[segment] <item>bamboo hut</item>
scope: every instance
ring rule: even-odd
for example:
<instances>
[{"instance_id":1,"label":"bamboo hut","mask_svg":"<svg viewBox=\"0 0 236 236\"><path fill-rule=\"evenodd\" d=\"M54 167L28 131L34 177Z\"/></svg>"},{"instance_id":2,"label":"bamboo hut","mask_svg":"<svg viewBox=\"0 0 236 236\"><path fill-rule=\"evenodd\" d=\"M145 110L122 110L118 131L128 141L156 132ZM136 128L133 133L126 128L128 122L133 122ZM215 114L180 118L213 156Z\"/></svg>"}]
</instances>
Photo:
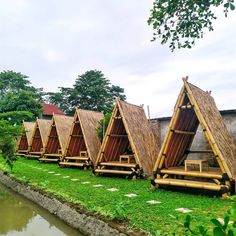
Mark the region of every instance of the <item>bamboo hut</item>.
<instances>
[{"instance_id":1,"label":"bamboo hut","mask_svg":"<svg viewBox=\"0 0 236 236\"><path fill-rule=\"evenodd\" d=\"M23 131L22 135L18 138L17 144L16 155L25 156L28 152L29 145L31 141L34 127L35 126L35 122L27 122L23 121L22 125Z\"/></svg>"},{"instance_id":2,"label":"bamboo hut","mask_svg":"<svg viewBox=\"0 0 236 236\"><path fill-rule=\"evenodd\" d=\"M52 162L58 162L60 158L64 155L66 146L67 139L69 138L70 131L73 120L73 117L70 117L62 115L58 115L54 114L52 118L51 123L48 134L45 146L43 150L43 153L41 158L39 158L39 161Z\"/></svg>"},{"instance_id":3,"label":"bamboo hut","mask_svg":"<svg viewBox=\"0 0 236 236\"><path fill-rule=\"evenodd\" d=\"M115 174L129 176L135 178L141 175L142 173L151 174L158 151L158 146L150 125L146 117L144 110L142 106L138 106L121 101L117 99L102 145L97 158L94 174Z\"/></svg>"},{"instance_id":4,"label":"bamboo hut","mask_svg":"<svg viewBox=\"0 0 236 236\"><path fill-rule=\"evenodd\" d=\"M38 119L38 117L35 123L35 126L32 137L31 142L29 146L28 155L25 156L28 158L40 158L43 153L43 148L45 147L48 134L51 123L51 121L50 120Z\"/></svg>"},{"instance_id":5,"label":"bamboo hut","mask_svg":"<svg viewBox=\"0 0 236 236\"><path fill-rule=\"evenodd\" d=\"M234 182L236 175L236 152L233 140L228 131L212 97L209 92L205 92L199 88L189 83L186 78L183 86L174 109L174 113L172 118L165 138L158 156L154 169L154 180L152 180L153 187L173 185L173 186L186 187L218 191L224 195L235 192ZM191 150L191 145L197 131L199 124L205 137L209 144L208 150ZM187 157L193 153L207 154L209 158L199 159L191 159Z\"/></svg>"},{"instance_id":6,"label":"bamboo hut","mask_svg":"<svg viewBox=\"0 0 236 236\"><path fill-rule=\"evenodd\" d=\"M67 143L65 155L59 164L62 166L73 166L87 168L91 166L95 163L101 144L97 133L98 123L103 117L103 114L99 112L84 110L80 109L76 109L74 117L74 121L72 125L70 135Z\"/></svg>"}]
</instances>

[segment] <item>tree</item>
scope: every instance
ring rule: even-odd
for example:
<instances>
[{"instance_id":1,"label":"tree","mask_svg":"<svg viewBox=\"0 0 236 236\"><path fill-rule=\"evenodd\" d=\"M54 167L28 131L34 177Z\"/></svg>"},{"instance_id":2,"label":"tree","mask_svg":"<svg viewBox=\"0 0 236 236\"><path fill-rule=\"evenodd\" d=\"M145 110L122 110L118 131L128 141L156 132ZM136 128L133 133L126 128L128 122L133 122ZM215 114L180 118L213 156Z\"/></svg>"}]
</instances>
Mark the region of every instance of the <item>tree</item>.
<instances>
[{"instance_id":1,"label":"tree","mask_svg":"<svg viewBox=\"0 0 236 236\"><path fill-rule=\"evenodd\" d=\"M41 103L33 97L32 92L28 91L21 91L23 92L15 93L10 93L3 98L5 99L0 100L0 112L19 111L29 111L36 117L40 115L41 111Z\"/></svg>"},{"instance_id":2,"label":"tree","mask_svg":"<svg viewBox=\"0 0 236 236\"><path fill-rule=\"evenodd\" d=\"M13 163L16 159L15 155L16 139L21 133L21 129L20 126L15 125L11 125L9 121L5 120L0 120L0 149L3 157L6 161L6 162L9 166L12 172L13 167Z\"/></svg>"},{"instance_id":3,"label":"tree","mask_svg":"<svg viewBox=\"0 0 236 236\"><path fill-rule=\"evenodd\" d=\"M21 125L21 124L23 120L26 121L33 121L33 113L26 111L12 111L10 112L0 113L0 120L3 120L8 121L9 124L14 126L17 125Z\"/></svg>"},{"instance_id":4,"label":"tree","mask_svg":"<svg viewBox=\"0 0 236 236\"><path fill-rule=\"evenodd\" d=\"M153 36L153 42L159 38L161 39L161 44L169 44L170 49L173 51L177 48L191 48L195 44L195 40L203 37L205 30L213 31L213 22L216 18L216 17L212 9L223 5L225 16L227 17L229 10L235 10L234 0L154 0L153 7L151 10L151 14L147 24L152 25L154 31Z\"/></svg>"},{"instance_id":5,"label":"tree","mask_svg":"<svg viewBox=\"0 0 236 236\"><path fill-rule=\"evenodd\" d=\"M21 111L29 111L33 113L36 118L41 112L42 89L38 89L33 87L30 82L25 75L11 71L4 71L0 73L0 112Z\"/></svg>"},{"instance_id":6,"label":"tree","mask_svg":"<svg viewBox=\"0 0 236 236\"><path fill-rule=\"evenodd\" d=\"M74 89L73 88L59 87L60 92L50 92L45 94L45 100L48 102L57 106L64 112L68 115L72 115L74 111L74 110L71 104L71 100L73 100Z\"/></svg>"},{"instance_id":7,"label":"tree","mask_svg":"<svg viewBox=\"0 0 236 236\"><path fill-rule=\"evenodd\" d=\"M46 98L49 102L58 106L67 114L73 114L75 107L78 107L84 109L106 112L110 112L112 109L115 97L118 96L121 100L125 100L126 96L124 94L124 89L118 86L112 85L108 79L104 75L101 71L94 70L90 70L81 75L79 75L74 84L73 88L68 88L60 87L60 92L52 93L48 93Z\"/></svg>"},{"instance_id":8,"label":"tree","mask_svg":"<svg viewBox=\"0 0 236 236\"><path fill-rule=\"evenodd\" d=\"M81 75L76 79L74 87L77 93L76 99L72 102L73 106L78 106L83 109L93 110L98 111L106 111L110 110L110 83L108 79L106 79L101 71L91 70L90 70Z\"/></svg>"},{"instance_id":9,"label":"tree","mask_svg":"<svg viewBox=\"0 0 236 236\"><path fill-rule=\"evenodd\" d=\"M113 85L110 87L110 91L113 102L115 98L118 97L121 99L119 100L125 101L126 99L126 95L124 93L124 89L118 86Z\"/></svg>"},{"instance_id":10,"label":"tree","mask_svg":"<svg viewBox=\"0 0 236 236\"><path fill-rule=\"evenodd\" d=\"M41 88L39 89L33 87L28 79L28 76L12 71L4 71L0 73L0 98L2 98L10 93L16 94L24 91L28 91L32 92L33 97L38 99L41 100L42 100L42 90Z\"/></svg>"}]
</instances>

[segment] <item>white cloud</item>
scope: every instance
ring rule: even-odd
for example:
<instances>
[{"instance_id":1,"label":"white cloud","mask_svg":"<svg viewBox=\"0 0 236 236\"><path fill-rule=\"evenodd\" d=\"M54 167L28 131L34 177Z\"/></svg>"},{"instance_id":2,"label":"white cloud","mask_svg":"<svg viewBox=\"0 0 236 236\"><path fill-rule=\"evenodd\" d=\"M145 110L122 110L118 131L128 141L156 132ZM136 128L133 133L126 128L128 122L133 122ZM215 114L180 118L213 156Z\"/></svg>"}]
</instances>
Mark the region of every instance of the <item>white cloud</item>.
<instances>
[{"instance_id":1,"label":"white cloud","mask_svg":"<svg viewBox=\"0 0 236 236\"><path fill-rule=\"evenodd\" d=\"M98 69L103 71L105 75L113 83L125 88L129 102L137 104L149 104L152 116L170 115L172 111L182 84L181 77L189 75L190 81L205 90L211 90L214 97L220 109L235 108L236 95L235 90L236 84L235 79L236 67L235 63L236 55L235 42L236 33L234 29L236 18L234 11L230 13L228 18L224 18L221 8L217 10L218 18L214 23L215 31L205 34L204 38L198 41L192 50L182 50L171 53L167 46L161 46L159 42L150 42L152 35L151 27L146 24L152 4L152 0L144 1L138 1L134 0L126 1L103 0L99 1L95 0L85 1L80 0L60 1L53 0L49 1L12 0L0 1L1 5L0 14L0 35L1 39L0 50L0 70L12 69L28 75L35 86L42 87L47 91L56 91L59 86L72 86L77 76L89 69Z\"/></svg>"}]
</instances>

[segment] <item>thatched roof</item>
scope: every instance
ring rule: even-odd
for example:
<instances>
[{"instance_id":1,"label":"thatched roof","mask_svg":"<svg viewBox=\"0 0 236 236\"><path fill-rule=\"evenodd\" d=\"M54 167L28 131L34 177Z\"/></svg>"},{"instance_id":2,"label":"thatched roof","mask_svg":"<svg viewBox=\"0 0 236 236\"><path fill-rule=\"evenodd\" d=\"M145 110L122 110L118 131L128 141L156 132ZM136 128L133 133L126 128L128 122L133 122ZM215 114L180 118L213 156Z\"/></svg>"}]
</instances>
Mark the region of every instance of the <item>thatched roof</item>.
<instances>
[{"instance_id":1,"label":"thatched roof","mask_svg":"<svg viewBox=\"0 0 236 236\"><path fill-rule=\"evenodd\" d=\"M104 161L103 156L105 159L105 161L115 161L116 157L123 153L129 144L135 157L136 163L143 169L144 173L151 174L156 159L158 154L158 150L157 141L153 133L150 125L146 117L143 107L124 102L117 99L116 104L114 108L112 117L103 142L97 161L98 162ZM119 135L128 135L128 139L123 138L119 140L115 140L113 139L109 141L110 135L115 132ZM115 119L115 117L118 113L122 119ZM104 155L100 153L104 151Z\"/></svg>"},{"instance_id":2,"label":"thatched roof","mask_svg":"<svg viewBox=\"0 0 236 236\"><path fill-rule=\"evenodd\" d=\"M212 150L223 173L227 173L230 178L236 178L236 149L232 138L229 133L212 97L209 92L206 92L188 82L184 78L184 85L176 103L174 113L170 123L169 128L157 159L155 166L154 171L158 168L178 166L182 164L186 158L186 151L190 149L194 136L199 124L200 124L204 132L206 138L209 143ZM188 133L188 135L177 133L178 130ZM188 105L190 109L187 109Z\"/></svg>"},{"instance_id":3,"label":"thatched roof","mask_svg":"<svg viewBox=\"0 0 236 236\"><path fill-rule=\"evenodd\" d=\"M197 87L185 81L185 85L188 93L192 95L193 104L197 104L194 106L198 107L199 111L197 111L197 116L202 119L203 125L211 137L212 145L214 145L216 150L215 155L218 155L221 160L224 167L224 171L230 176L231 174L234 179L236 178L236 148L233 139L230 135L228 131L220 113L218 110L214 100L212 96L208 93L203 91Z\"/></svg>"},{"instance_id":4,"label":"thatched roof","mask_svg":"<svg viewBox=\"0 0 236 236\"><path fill-rule=\"evenodd\" d=\"M23 125L22 123L27 139L29 145L30 144L32 137L35 126L35 122L27 122L23 121Z\"/></svg>"},{"instance_id":5,"label":"thatched roof","mask_svg":"<svg viewBox=\"0 0 236 236\"><path fill-rule=\"evenodd\" d=\"M81 127L84 138L85 143L86 145L87 151L93 163L95 163L101 144L99 139L98 134L96 129L98 128L98 120L99 122L103 118L103 114L99 112L91 111L80 109L76 109L76 113L80 122Z\"/></svg>"},{"instance_id":6,"label":"thatched roof","mask_svg":"<svg viewBox=\"0 0 236 236\"><path fill-rule=\"evenodd\" d=\"M43 145L44 146L45 146L47 139L48 134L49 132L51 121L49 120L41 119L37 119L36 122L36 126L37 124L40 132L40 133Z\"/></svg>"},{"instance_id":7,"label":"thatched roof","mask_svg":"<svg viewBox=\"0 0 236 236\"><path fill-rule=\"evenodd\" d=\"M67 141L69 137L70 132L73 121L73 117L72 117L61 115L54 114L52 120L52 125L55 121L55 125L57 132L57 133L59 140L62 151L62 153L64 153L66 148Z\"/></svg>"}]
</instances>

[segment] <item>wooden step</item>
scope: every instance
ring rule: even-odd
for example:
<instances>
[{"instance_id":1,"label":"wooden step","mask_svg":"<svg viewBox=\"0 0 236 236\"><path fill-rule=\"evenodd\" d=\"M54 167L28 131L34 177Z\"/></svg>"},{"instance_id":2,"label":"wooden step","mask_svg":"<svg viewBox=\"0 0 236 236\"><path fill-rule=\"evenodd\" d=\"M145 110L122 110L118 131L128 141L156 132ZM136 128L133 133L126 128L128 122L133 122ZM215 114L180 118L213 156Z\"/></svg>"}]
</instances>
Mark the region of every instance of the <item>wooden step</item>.
<instances>
[{"instance_id":1,"label":"wooden step","mask_svg":"<svg viewBox=\"0 0 236 236\"><path fill-rule=\"evenodd\" d=\"M17 153L18 155L28 153L28 150L18 150Z\"/></svg>"},{"instance_id":2,"label":"wooden step","mask_svg":"<svg viewBox=\"0 0 236 236\"><path fill-rule=\"evenodd\" d=\"M40 158L37 160L41 161L48 162L58 162L59 159L57 158Z\"/></svg>"},{"instance_id":3,"label":"wooden step","mask_svg":"<svg viewBox=\"0 0 236 236\"><path fill-rule=\"evenodd\" d=\"M107 169L95 169L95 173L101 173L116 174L127 175L131 175L132 173L132 171L115 170Z\"/></svg>"},{"instance_id":4,"label":"wooden step","mask_svg":"<svg viewBox=\"0 0 236 236\"><path fill-rule=\"evenodd\" d=\"M86 163L82 163L70 162L59 162L60 165L65 166L75 166L82 167L86 166Z\"/></svg>"},{"instance_id":5,"label":"wooden step","mask_svg":"<svg viewBox=\"0 0 236 236\"><path fill-rule=\"evenodd\" d=\"M187 187L201 189L205 189L209 190L218 191L222 190L222 188L227 188L228 190L228 187L224 185L218 185L215 183L205 182L195 181L185 180L175 179L171 179L165 178L167 179L156 179L153 181L157 184L164 185L178 186L183 187Z\"/></svg>"},{"instance_id":6,"label":"wooden step","mask_svg":"<svg viewBox=\"0 0 236 236\"><path fill-rule=\"evenodd\" d=\"M183 169L161 169L161 173L164 174L169 174L185 176L189 176L203 178L222 179L222 174L213 172L207 172L191 171L186 171Z\"/></svg>"},{"instance_id":7,"label":"wooden step","mask_svg":"<svg viewBox=\"0 0 236 236\"><path fill-rule=\"evenodd\" d=\"M44 152L29 152L29 154L34 155L40 155Z\"/></svg>"},{"instance_id":8,"label":"wooden step","mask_svg":"<svg viewBox=\"0 0 236 236\"><path fill-rule=\"evenodd\" d=\"M31 155L29 154L24 156L27 158L32 158L37 159L42 156L40 155Z\"/></svg>"},{"instance_id":9,"label":"wooden step","mask_svg":"<svg viewBox=\"0 0 236 236\"><path fill-rule=\"evenodd\" d=\"M65 159L70 160L79 160L86 161L90 159L87 157L81 157L77 156L79 157L64 157Z\"/></svg>"},{"instance_id":10,"label":"wooden step","mask_svg":"<svg viewBox=\"0 0 236 236\"><path fill-rule=\"evenodd\" d=\"M103 166L107 166L120 167L135 168L137 167L137 164L135 163L129 163L115 162L101 162L100 165Z\"/></svg>"},{"instance_id":11,"label":"wooden step","mask_svg":"<svg viewBox=\"0 0 236 236\"><path fill-rule=\"evenodd\" d=\"M54 157L58 157L58 158L62 156L62 154L58 154L54 153L56 154L51 154L45 153L44 156Z\"/></svg>"},{"instance_id":12,"label":"wooden step","mask_svg":"<svg viewBox=\"0 0 236 236\"><path fill-rule=\"evenodd\" d=\"M27 154L25 153L15 153L16 156L25 156Z\"/></svg>"}]
</instances>

